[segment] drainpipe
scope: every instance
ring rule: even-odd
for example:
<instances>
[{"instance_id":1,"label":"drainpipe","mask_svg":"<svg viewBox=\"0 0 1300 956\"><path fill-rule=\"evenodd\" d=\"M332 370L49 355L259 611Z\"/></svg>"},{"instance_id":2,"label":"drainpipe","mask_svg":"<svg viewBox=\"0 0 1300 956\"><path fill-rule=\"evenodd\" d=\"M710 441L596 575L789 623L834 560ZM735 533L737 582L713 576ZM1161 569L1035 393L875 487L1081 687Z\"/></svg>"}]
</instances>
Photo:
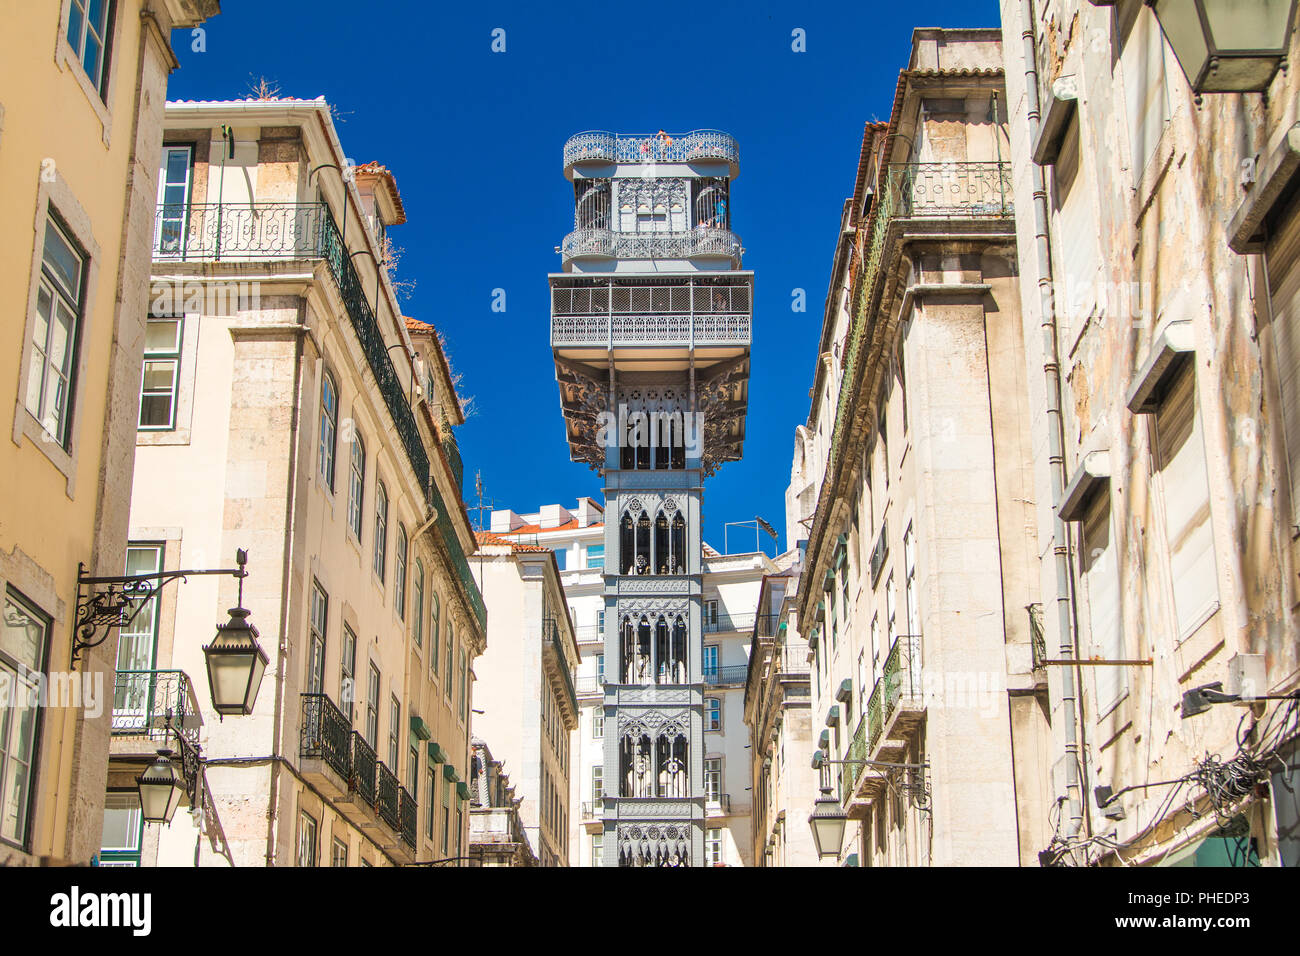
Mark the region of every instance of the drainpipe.
<instances>
[{"instance_id":1,"label":"drainpipe","mask_svg":"<svg viewBox=\"0 0 1300 956\"><path fill-rule=\"evenodd\" d=\"M1074 646L1074 613L1072 595L1068 530L1057 510L1067 483L1064 455L1064 431L1059 354L1049 230L1050 220L1045 179L1042 167L1031 161L1034 219L1034 255L1040 295L1044 382L1048 431L1053 519L1053 558L1055 570L1055 597L1061 658L1077 659ZM1068 836L1075 836L1082 830L1084 807L1078 722L1078 690L1080 683L1078 667L1062 667L1061 698L1065 738L1066 788L1069 821ZM1037 139L1041 121L1033 0L1021 0L1023 50L1030 143Z\"/></svg>"}]
</instances>

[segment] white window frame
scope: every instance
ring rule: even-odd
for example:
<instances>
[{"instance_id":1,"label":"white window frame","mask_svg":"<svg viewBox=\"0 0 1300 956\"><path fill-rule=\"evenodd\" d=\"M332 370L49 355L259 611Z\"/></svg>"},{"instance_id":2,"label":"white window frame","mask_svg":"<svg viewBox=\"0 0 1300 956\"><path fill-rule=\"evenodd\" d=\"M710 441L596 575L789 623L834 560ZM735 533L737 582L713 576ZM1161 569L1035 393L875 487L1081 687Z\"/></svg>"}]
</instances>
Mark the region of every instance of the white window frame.
<instances>
[{"instance_id":1,"label":"white window frame","mask_svg":"<svg viewBox=\"0 0 1300 956\"><path fill-rule=\"evenodd\" d=\"M373 570L381 585L385 582L386 566L388 510L389 505L386 487L382 480L376 480L374 510Z\"/></svg>"},{"instance_id":2,"label":"white window frame","mask_svg":"<svg viewBox=\"0 0 1300 956\"><path fill-rule=\"evenodd\" d=\"M349 485L347 518L348 528L355 540L360 544L363 530L363 503L365 487L366 453L364 441L359 431L354 431L349 464Z\"/></svg>"},{"instance_id":3,"label":"white window frame","mask_svg":"<svg viewBox=\"0 0 1300 956\"><path fill-rule=\"evenodd\" d=\"M164 316L151 316L147 319L145 345L142 364L138 431L175 431L179 393L181 357L183 344L184 315ZM154 424L144 424L145 404L147 399L156 399L165 396L168 400L168 414L165 422ZM175 334L171 346L165 349L151 348L149 344L149 332L151 328L159 327L165 323L172 323L175 327ZM155 366L170 366L171 384L166 390L149 386L150 365Z\"/></svg>"},{"instance_id":4,"label":"white window frame","mask_svg":"<svg viewBox=\"0 0 1300 956\"><path fill-rule=\"evenodd\" d=\"M322 480L322 487L333 495L336 473L337 444L339 413L339 396L337 381L327 367L323 370L320 403L320 431L318 449L318 472Z\"/></svg>"},{"instance_id":5,"label":"white window frame","mask_svg":"<svg viewBox=\"0 0 1300 956\"><path fill-rule=\"evenodd\" d=\"M69 449L83 339L89 257L70 230L63 226L55 214L46 217L41 239L37 294L29 334L29 362L23 400L28 411L50 438L62 449ZM76 273L71 286L59 275L47 253L52 235L75 259ZM61 363L52 362L50 357L58 324L55 320L60 313L68 316L67 339L63 346ZM50 395L51 374L62 384L61 394ZM37 321L39 315L44 325L44 333L40 334ZM49 303L45 312L41 308L42 297Z\"/></svg>"},{"instance_id":6,"label":"white window frame","mask_svg":"<svg viewBox=\"0 0 1300 956\"><path fill-rule=\"evenodd\" d=\"M722 701L721 697L709 697L704 699L705 731L712 732L719 732L723 729ZM712 720L716 715L716 723Z\"/></svg>"},{"instance_id":7,"label":"white window frame","mask_svg":"<svg viewBox=\"0 0 1300 956\"><path fill-rule=\"evenodd\" d=\"M90 24L88 16L90 0L69 0L64 23L64 36L84 74L97 94L107 103L108 78L111 72L111 66L117 5L116 0L102 0L101 15L99 24ZM86 64L86 53L91 36L99 43L98 55L93 69Z\"/></svg>"}]
</instances>

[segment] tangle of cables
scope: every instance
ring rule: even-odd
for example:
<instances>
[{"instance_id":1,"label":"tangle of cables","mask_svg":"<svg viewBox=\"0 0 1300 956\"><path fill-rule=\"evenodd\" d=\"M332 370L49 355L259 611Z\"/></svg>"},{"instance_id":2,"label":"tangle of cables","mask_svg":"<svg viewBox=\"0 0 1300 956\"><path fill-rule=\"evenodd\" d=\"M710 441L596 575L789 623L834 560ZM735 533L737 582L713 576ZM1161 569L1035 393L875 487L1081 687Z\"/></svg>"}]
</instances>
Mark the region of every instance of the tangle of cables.
<instances>
[{"instance_id":1,"label":"tangle of cables","mask_svg":"<svg viewBox=\"0 0 1300 956\"><path fill-rule=\"evenodd\" d=\"M1042 866L1093 865L1112 852L1121 864L1130 865L1124 855L1143 848L1149 836L1172 814L1185 809L1197 817L1196 798L1202 793L1212 809L1221 832L1232 830L1240 802L1264 784L1275 771L1287 769L1279 752L1300 729L1300 697L1292 697L1259 722L1248 712L1242 716L1237 728L1235 752L1227 759L1209 753L1195 764L1195 768L1177 779L1125 788L1170 787L1149 822L1124 844L1106 835L1070 838L1062 837L1060 809L1066 798L1059 798L1053 810L1054 835L1047 848L1038 854ZM1290 786L1284 773L1279 776L1283 786Z\"/></svg>"}]
</instances>

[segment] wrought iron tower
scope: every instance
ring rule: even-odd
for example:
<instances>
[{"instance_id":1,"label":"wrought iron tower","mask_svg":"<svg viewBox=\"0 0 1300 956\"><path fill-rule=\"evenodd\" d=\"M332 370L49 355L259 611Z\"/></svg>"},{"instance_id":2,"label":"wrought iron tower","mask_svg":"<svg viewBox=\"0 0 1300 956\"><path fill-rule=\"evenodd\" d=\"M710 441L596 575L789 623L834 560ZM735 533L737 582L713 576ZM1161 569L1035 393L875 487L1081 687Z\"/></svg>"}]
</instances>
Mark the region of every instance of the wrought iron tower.
<instances>
[{"instance_id":1,"label":"wrought iron tower","mask_svg":"<svg viewBox=\"0 0 1300 956\"><path fill-rule=\"evenodd\" d=\"M559 248L563 271L551 274L551 341L572 459L592 465L605 479L604 662L603 864L607 866L702 866L704 858L701 499L704 480L723 462L739 459L743 444L751 331L753 274L741 269L741 242L731 230L730 185L738 172L738 146L728 134L704 129L678 136L584 132L567 140L563 168L575 191L575 227Z\"/></svg>"}]
</instances>

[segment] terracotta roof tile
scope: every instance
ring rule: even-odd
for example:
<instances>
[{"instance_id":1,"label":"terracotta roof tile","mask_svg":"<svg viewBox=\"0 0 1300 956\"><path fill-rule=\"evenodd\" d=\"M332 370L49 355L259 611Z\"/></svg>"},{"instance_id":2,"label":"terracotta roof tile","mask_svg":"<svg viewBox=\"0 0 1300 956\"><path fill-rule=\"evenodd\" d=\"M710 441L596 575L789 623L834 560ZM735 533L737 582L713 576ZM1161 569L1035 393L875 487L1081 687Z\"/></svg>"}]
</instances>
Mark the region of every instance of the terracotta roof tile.
<instances>
[{"instance_id":1,"label":"terracotta roof tile","mask_svg":"<svg viewBox=\"0 0 1300 956\"><path fill-rule=\"evenodd\" d=\"M403 316L407 330L415 332L427 332L431 333L436 332L435 326L407 316Z\"/></svg>"},{"instance_id":2,"label":"terracotta roof tile","mask_svg":"<svg viewBox=\"0 0 1300 956\"><path fill-rule=\"evenodd\" d=\"M390 190L396 214L395 224L403 224L407 221L404 208L393 173L385 166L376 161L371 161L354 167L354 172L373 175L385 183Z\"/></svg>"},{"instance_id":3,"label":"terracotta roof tile","mask_svg":"<svg viewBox=\"0 0 1300 956\"><path fill-rule=\"evenodd\" d=\"M550 552L554 549L541 546L525 544L513 541L490 532L478 531L476 537L480 545L511 547L513 553L525 552L529 553Z\"/></svg>"},{"instance_id":4,"label":"terracotta roof tile","mask_svg":"<svg viewBox=\"0 0 1300 956\"><path fill-rule=\"evenodd\" d=\"M502 534L516 535L546 533L571 530L579 530L584 526L580 526L576 518L560 525L551 527L543 527L537 524L522 525ZM592 528L603 527L604 522L594 522L584 527Z\"/></svg>"}]
</instances>

